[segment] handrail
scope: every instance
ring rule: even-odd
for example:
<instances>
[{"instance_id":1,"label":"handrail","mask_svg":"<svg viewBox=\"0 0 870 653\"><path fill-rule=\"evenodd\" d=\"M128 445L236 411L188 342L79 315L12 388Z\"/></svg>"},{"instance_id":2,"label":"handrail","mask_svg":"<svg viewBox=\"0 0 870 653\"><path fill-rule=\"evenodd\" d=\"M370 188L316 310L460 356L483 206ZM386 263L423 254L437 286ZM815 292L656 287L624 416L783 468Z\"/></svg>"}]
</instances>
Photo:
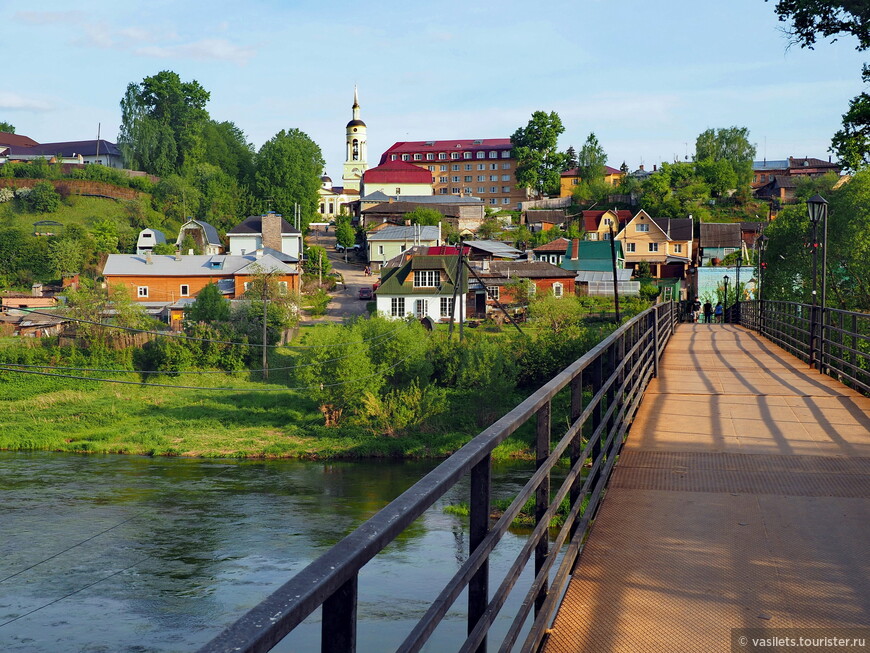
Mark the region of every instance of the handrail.
<instances>
[{"instance_id":1,"label":"handrail","mask_svg":"<svg viewBox=\"0 0 870 653\"><path fill-rule=\"evenodd\" d=\"M790 353L826 374L866 394L870 394L870 314L782 301L754 300L741 303L740 324L759 333Z\"/></svg>"},{"instance_id":2,"label":"handrail","mask_svg":"<svg viewBox=\"0 0 870 653\"><path fill-rule=\"evenodd\" d=\"M435 468L431 472L201 648L200 652L267 652L321 605L323 609L321 651L355 651L356 633L357 576L364 565L394 540L466 474L471 476L469 556L398 650L418 651L464 589L468 587L468 638L461 650L485 650L489 628L534 552L535 578L501 648L510 651L534 605L535 619L522 650L534 650L542 639L600 501L626 433L649 380L658 373L658 361L679 317L674 302L652 307L626 323ZM490 524L490 455L495 447L533 418L536 436L537 468L511 505L494 524ZM534 493L537 525L490 601L488 558L526 502ZM553 399L567 388L570 396L570 425L551 447ZM549 521L567 495L572 507L551 548L549 544ZM572 465L561 486L551 495L550 471L567 451ZM552 588L548 586L549 574L566 540L570 543L557 571Z\"/></svg>"}]
</instances>

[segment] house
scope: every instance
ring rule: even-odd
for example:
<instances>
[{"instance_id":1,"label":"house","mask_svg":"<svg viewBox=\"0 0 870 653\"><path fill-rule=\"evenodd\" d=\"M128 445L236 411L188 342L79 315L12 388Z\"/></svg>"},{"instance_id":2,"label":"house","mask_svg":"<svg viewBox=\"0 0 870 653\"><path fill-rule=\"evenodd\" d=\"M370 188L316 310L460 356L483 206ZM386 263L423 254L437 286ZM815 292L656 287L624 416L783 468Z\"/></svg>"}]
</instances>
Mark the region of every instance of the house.
<instances>
[{"instance_id":1,"label":"house","mask_svg":"<svg viewBox=\"0 0 870 653\"><path fill-rule=\"evenodd\" d=\"M753 189L759 188L774 180L775 176L788 176L789 160L774 160L768 161L765 159L761 161L753 161L753 177L750 184Z\"/></svg>"},{"instance_id":2,"label":"house","mask_svg":"<svg viewBox=\"0 0 870 653\"><path fill-rule=\"evenodd\" d=\"M586 234L585 239L591 241L602 240L606 240L610 239L611 227L614 234L618 233L632 217L631 211L625 210L609 210L588 210L582 211L583 228Z\"/></svg>"},{"instance_id":3,"label":"house","mask_svg":"<svg viewBox=\"0 0 870 653\"><path fill-rule=\"evenodd\" d=\"M483 211L483 202L481 198L468 196L440 195L396 195L377 191L360 197L355 203L357 211L353 214L359 216L363 210L383 203L403 201L418 205L440 204L445 205L456 205L472 207L480 207L481 215Z\"/></svg>"},{"instance_id":4,"label":"house","mask_svg":"<svg viewBox=\"0 0 870 653\"><path fill-rule=\"evenodd\" d=\"M528 225L529 230L533 232L546 231L556 227L561 228L566 221L566 214L564 209L553 209L551 210L543 209L523 211L521 222Z\"/></svg>"},{"instance_id":5,"label":"house","mask_svg":"<svg viewBox=\"0 0 870 653\"><path fill-rule=\"evenodd\" d=\"M140 255L152 252L155 245L160 244L164 244L167 242L163 231L147 228L140 231L137 241L137 246L136 253Z\"/></svg>"},{"instance_id":6,"label":"house","mask_svg":"<svg viewBox=\"0 0 870 653\"><path fill-rule=\"evenodd\" d=\"M227 232L227 238L229 242L229 254L239 256L256 253L261 250L268 250L274 256L276 252L292 258L275 256L285 262L297 262L301 258L302 248L302 233L280 215L272 211L266 214L250 216Z\"/></svg>"},{"instance_id":7,"label":"house","mask_svg":"<svg viewBox=\"0 0 870 653\"><path fill-rule=\"evenodd\" d=\"M379 313L394 319L403 319L409 315L421 319L427 317L437 322L459 319L458 302L467 295L468 287L467 274L462 275L461 286L457 288L460 281L458 270L458 256L431 255L407 255L402 257L395 267L387 267L383 269L380 283L376 291L376 308Z\"/></svg>"},{"instance_id":8,"label":"house","mask_svg":"<svg viewBox=\"0 0 870 653\"><path fill-rule=\"evenodd\" d=\"M77 162L87 164L99 164L118 169L123 168L123 155L116 144L102 139L47 143L28 145L11 146L8 155L9 160L24 161L31 161L37 159L55 159L59 162Z\"/></svg>"},{"instance_id":9,"label":"house","mask_svg":"<svg viewBox=\"0 0 870 653\"><path fill-rule=\"evenodd\" d=\"M432 172L401 160L390 160L367 170L363 173L360 194L365 195L378 192L400 196L409 195L432 195L434 179Z\"/></svg>"},{"instance_id":10,"label":"house","mask_svg":"<svg viewBox=\"0 0 870 653\"><path fill-rule=\"evenodd\" d=\"M343 187L333 185L331 178L324 174L321 178L321 187L318 191L318 212L322 220L327 222L342 214L350 214L352 210L350 205L359 198L359 191L352 189L345 190Z\"/></svg>"},{"instance_id":11,"label":"house","mask_svg":"<svg viewBox=\"0 0 870 653\"><path fill-rule=\"evenodd\" d=\"M755 194L757 198L770 201L776 205L786 204L794 202L798 180L796 176L780 175L775 175L770 181L756 189Z\"/></svg>"},{"instance_id":12,"label":"house","mask_svg":"<svg viewBox=\"0 0 870 653\"><path fill-rule=\"evenodd\" d=\"M473 284L470 290L476 294L473 313L468 314L481 317L498 310L495 300L503 304L510 304L519 301L513 294L512 284L522 280L531 282L535 294L541 296L549 293L557 297L574 294L576 273L564 269L545 261L483 261L476 265L478 275L485 285ZM473 303L469 297L469 306Z\"/></svg>"},{"instance_id":13,"label":"house","mask_svg":"<svg viewBox=\"0 0 870 653\"><path fill-rule=\"evenodd\" d=\"M421 207L436 210L444 216L446 222L459 231L476 231L485 218L484 205L478 200L471 202L452 202L443 204L430 202L423 204L410 201L389 201L377 204L361 211L361 225L366 227L381 223L404 224L404 215Z\"/></svg>"},{"instance_id":14,"label":"house","mask_svg":"<svg viewBox=\"0 0 870 653\"><path fill-rule=\"evenodd\" d=\"M520 258L523 254L521 251L510 245L501 241L487 240L470 240L464 242L469 251L469 260L515 260Z\"/></svg>"},{"instance_id":15,"label":"house","mask_svg":"<svg viewBox=\"0 0 870 653\"><path fill-rule=\"evenodd\" d=\"M701 265L709 265L714 258L721 262L725 257L732 253L740 250L742 244L741 223L712 223L700 222L700 233L699 246L701 250Z\"/></svg>"},{"instance_id":16,"label":"house","mask_svg":"<svg viewBox=\"0 0 870 653\"><path fill-rule=\"evenodd\" d=\"M101 273L110 286L121 286L127 290L131 298L139 302L176 302L183 298L194 298L207 285L215 283L227 299L242 297L255 275L271 272L284 292L296 292L299 288L299 274L296 269L267 254L258 257L253 254L241 256L227 255L151 255L110 254Z\"/></svg>"},{"instance_id":17,"label":"house","mask_svg":"<svg viewBox=\"0 0 870 653\"><path fill-rule=\"evenodd\" d=\"M15 147L32 147L38 145L36 141L26 136L13 133L0 131L0 147L4 147L8 146Z\"/></svg>"},{"instance_id":18,"label":"house","mask_svg":"<svg viewBox=\"0 0 870 653\"><path fill-rule=\"evenodd\" d=\"M225 250L215 227L204 221L198 220L190 219L181 226L175 245L177 249L181 250L185 237L189 235L193 240L196 246L203 254L212 255L223 254ZM185 252L188 254L193 254L193 252Z\"/></svg>"},{"instance_id":19,"label":"house","mask_svg":"<svg viewBox=\"0 0 870 653\"><path fill-rule=\"evenodd\" d=\"M573 239L569 244L559 265L563 269L573 271L613 271L613 254L610 241L585 241L578 239ZM616 265L618 269L624 268L624 256L622 250L622 242L614 241L616 253Z\"/></svg>"},{"instance_id":20,"label":"house","mask_svg":"<svg viewBox=\"0 0 870 653\"><path fill-rule=\"evenodd\" d=\"M567 238L561 237L539 246L532 250L535 261L546 261L557 266L561 264L570 242Z\"/></svg>"},{"instance_id":21,"label":"house","mask_svg":"<svg viewBox=\"0 0 870 653\"><path fill-rule=\"evenodd\" d=\"M634 268L641 262L649 262L651 275L656 278L669 278L676 277L683 278L693 258L693 220L689 218L674 219L668 218L654 219L642 209L629 221L617 235L616 239L622 242L625 255L626 267Z\"/></svg>"},{"instance_id":22,"label":"house","mask_svg":"<svg viewBox=\"0 0 870 653\"><path fill-rule=\"evenodd\" d=\"M575 187L579 185L581 180L578 168L572 168L561 173L560 180L560 197L571 197ZM618 186L625 174L622 170L604 165L604 180L611 186Z\"/></svg>"},{"instance_id":23,"label":"house","mask_svg":"<svg viewBox=\"0 0 870 653\"><path fill-rule=\"evenodd\" d=\"M489 206L518 207L519 203L528 198L527 190L517 188L515 173L518 161L513 157L513 146L509 138L489 139L397 142L385 151L380 160L380 165L392 161L403 161L423 169L433 175L434 195L476 196L482 199Z\"/></svg>"},{"instance_id":24,"label":"house","mask_svg":"<svg viewBox=\"0 0 870 653\"><path fill-rule=\"evenodd\" d=\"M772 182L778 177L784 176L793 177L799 177L803 176L814 177L822 176L829 173L840 174L842 168L839 164L831 162L830 158L826 161L818 158L806 157L800 158L790 156L787 160L753 161L753 178L750 185L755 189L759 189Z\"/></svg>"},{"instance_id":25,"label":"house","mask_svg":"<svg viewBox=\"0 0 870 653\"><path fill-rule=\"evenodd\" d=\"M368 260L371 267L376 271L387 261L402 253L414 245L436 246L441 245L441 224L437 226L407 225L401 226L389 225L368 234L367 243Z\"/></svg>"}]
</instances>

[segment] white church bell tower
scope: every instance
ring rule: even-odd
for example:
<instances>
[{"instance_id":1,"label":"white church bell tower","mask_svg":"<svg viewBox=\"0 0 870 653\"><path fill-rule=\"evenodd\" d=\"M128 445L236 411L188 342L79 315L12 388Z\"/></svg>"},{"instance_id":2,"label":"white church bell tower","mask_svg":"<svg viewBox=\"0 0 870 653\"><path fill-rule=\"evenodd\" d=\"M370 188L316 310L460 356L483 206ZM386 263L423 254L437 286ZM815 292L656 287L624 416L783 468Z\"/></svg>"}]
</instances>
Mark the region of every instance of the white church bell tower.
<instances>
[{"instance_id":1,"label":"white church bell tower","mask_svg":"<svg viewBox=\"0 0 870 653\"><path fill-rule=\"evenodd\" d=\"M360 118L360 109L358 98L357 88L354 88L353 119L346 125L346 159L343 170L343 180L345 191L350 189L359 191L363 173L367 170L367 148L366 125Z\"/></svg>"}]
</instances>

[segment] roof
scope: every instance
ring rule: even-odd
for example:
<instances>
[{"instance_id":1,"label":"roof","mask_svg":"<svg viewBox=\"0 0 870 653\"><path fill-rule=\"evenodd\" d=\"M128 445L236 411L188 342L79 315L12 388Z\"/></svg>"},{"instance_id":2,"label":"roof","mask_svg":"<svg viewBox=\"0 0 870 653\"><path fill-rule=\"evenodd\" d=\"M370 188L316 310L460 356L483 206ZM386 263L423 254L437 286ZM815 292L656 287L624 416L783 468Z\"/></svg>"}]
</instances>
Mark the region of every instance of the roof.
<instances>
[{"instance_id":1,"label":"roof","mask_svg":"<svg viewBox=\"0 0 870 653\"><path fill-rule=\"evenodd\" d=\"M458 260L456 256L440 256L418 255L410 258L398 267L390 268L385 271L376 292L380 296L401 295L399 296L428 295L453 296L456 283ZM411 285L405 283L415 270L437 270L441 272L440 285L436 287L425 287L415 288ZM468 291L467 275L463 275L463 281L460 291L463 295Z\"/></svg>"},{"instance_id":2,"label":"roof","mask_svg":"<svg viewBox=\"0 0 870 653\"><path fill-rule=\"evenodd\" d=\"M162 231L154 229L147 228L140 231L137 241L137 244L141 246L143 244L147 241L156 244L162 244L167 242L165 235ZM153 238L149 239L145 238L145 234L153 234Z\"/></svg>"},{"instance_id":3,"label":"roof","mask_svg":"<svg viewBox=\"0 0 870 653\"><path fill-rule=\"evenodd\" d=\"M489 271L478 272L482 278L491 278L495 277L508 278L523 278L536 279L559 278L575 278L575 273L561 268L545 261L490 261L489 266Z\"/></svg>"},{"instance_id":4,"label":"roof","mask_svg":"<svg viewBox=\"0 0 870 653\"><path fill-rule=\"evenodd\" d=\"M597 231L600 224L601 219L606 212L612 214L615 212L617 217L618 223L617 227L622 226L631 219L633 213L629 210L596 210L594 211L586 210L581 212L585 231Z\"/></svg>"},{"instance_id":5,"label":"roof","mask_svg":"<svg viewBox=\"0 0 870 653\"><path fill-rule=\"evenodd\" d=\"M403 215L413 211L420 206L413 202L398 201L400 202L385 202L365 209L360 212L367 215L378 214L382 214ZM440 205L432 203L426 207L438 211L443 215L450 217L458 217L459 213L459 207L452 205Z\"/></svg>"},{"instance_id":6,"label":"roof","mask_svg":"<svg viewBox=\"0 0 870 653\"><path fill-rule=\"evenodd\" d=\"M0 145L21 147L28 148L38 145L38 143L29 137L23 135L6 132L0 132Z\"/></svg>"},{"instance_id":7,"label":"roof","mask_svg":"<svg viewBox=\"0 0 870 653\"><path fill-rule=\"evenodd\" d=\"M700 222L700 246L705 247L739 247L742 241L741 234L741 227L740 223L710 223Z\"/></svg>"},{"instance_id":8,"label":"roof","mask_svg":"<svg viewBox=\"0 0 870 653\"><path fill-rule=\"evenodd\" d=\"M516 259L522 255L522 252L514 247L503 242L491 240L481 240L477 241L467 241L466 243L470 248L485 252L495 257Z\"/></svg>"},{"instance_id":9,"label":"roof","mask_svg":"<svg viewBox=\"0 0 870 653\"><path fill-rule=\"evenodd\" d=\"M671 240L686 241L691 241L693 238L693 220L690 218L681 218L677 219L667 218L650 218Z\"/></svg>"},{"instance_id":10,"label":"roof","mask_svg":"<svg viewBox=\"0 0 870 653\"><path fill-rule=\"evenodd\" d=\"M110 254L102 271L103 276L230 276L238 274L251 274L253 265L258 264L265 272L279 271L285 274L296 274L297 272L274 257L267 254L258 259L255 255L238 256L232 255L192 255L176 257L172 255L151 255L149 264L145 255L118 254Z\"/></svg>"},{"instance_id":11,"label":"roof","mask_svg":"<svg viewBox=\"0 0 870 653\"><path fill-rule=\"evenodd\" d=\"M789 157L789 168L797 168L812 167L836 169L842 168L839 164L816 158L807 157L801 158Z\"/></svg>"},{"instance_id":12,"label":"roof","mask_svg":"<svg viewBox=\"0 0 870 653\"><path fill-rule=\"evenodd\" d=\"M394 202L400 201L418 204L451 204L471 206L480 206L484 201L478 197L451 195L393 195L389 196L381 191L376 191L360 198L364 203L379 202L386 203L392 200Z\"/></svg>"},{"instance_id":13,"label":"roof","mask_svg":"<svg viewBox=\"0 0 870 653\"><path fill-rule=\"evenodd\" d=\"M227 236L235 235L262 234L262 218L265 216L255 215L246 218L238 225L227 232ZM282 235L287 234L300 234L301 232L295 228L285 219L279 214L275 214L281 218L281 231Z\"/></svg>"},{"instance_id":14,"label":"roof","mask_svg":"<svg viewBox=\"0 0 870 653\"><path fill-rule=\"evenodd\" d=\"M347 127L366 127L366 125L362 120L358 119L353 119L347 123Z\"/></svg>"},{"instance_id":15,"label":"roof","mask_svg":"<svg viewBox=\"0 0 870 653\"><path fill-rule=\"evenodd\" d=\"M432 173L425 169L406 162L405 161L388 161L376 167L366 170L363 174L363 183L405 183L432 184L434 180Z\"/></svg>"},{"instance_id":16,"label":"roof","mask_svg":"<svg viewBox=\"0 0 870 653\"><path fill-rule=\"evenodd\" d=\"M763 231L767 223L764 221L745 221L740 223L741 231L759 232Z\"/></svg>"},{"instance_id":17,"label":"roof","mask_svg":"<svg viewBox=\"0 0 870 653\"><path fill-rule=\"evenodd\" d=\"M773 160L767 161L766 159L761 161L753 161L753 171L786 170L789 166L788 160Z\"/></svg>"},{"instance_id":18,"label":"roof","mask_svg":"<svg viewBox=\"0 0 870 653\"><path fill-rule=\"evenodd\" d=\"M58 155L69 157L74 155L91 156L97 156L97 146L99 142L99 154L122 156L120 149L113 143L102 139L98 140L89 140L37 144L23 149L13 148L13 152L21 154L51 156Z\"/></svg>"},{"instance_id":19,"label":"roof","mask_svg":"<svg viewBox=\"0 0 870 653\"><path fill-rule=\"evenodd\" d=\"M575 278L577 282L586 283L593 282L608 281L612 282L613 278L613 271L610 269L605 271L595 270L578 270ZM617 269L617 281L620 282L630 281L632 276L633 270L629 269Z\"/></svg>"},{"instance_id":20,"label":"roof","mask_svg":"<svg viewBox=\"0 0 870 653\"><path fill-rule=\"evenodd\" d=\"M611 249L611 241L616 245L616 256L619 261L624 258L622 245L620 241L605 240L601 241L591 241L577 240L578 257L573 259L573 242L570 243L561 262L560 267L567 270L610 270L613 266L613 257Z\"/></svg>"},{"instance_id":21,"label":"roof","mask_svg":"<svg viewBox=\"0 0 870 653\"><path fill-rule=\"evenodd\" d=\"M561 237L532 249L536 253L553 252L564 253L570 242L567 238Z\"/></svg>"},{"instance_id":22,"label":"roof","mask_svg":"<svg viewBox=\"0 0 870 653\"><path fill-rule=\"evenodd\" d=\"M219 235L215 227L201 220L190 219L182 225L179 231L179 235L177 241L179 243L183 240L182 235L188 225L197 225L204 231L208 244L216 245L220 245L221 243Z\"/></svg>"},{"instance_id":23,"label":"roof","mask_svg":"<svg viewBox=\"0 0 870 653\"><path fill-rule=\"evenodd\" d=\"M425 249L425 255L434 256L458 256L459 250L458 246L432 246ZM470 249L469 247L463 247L463 255L468 256Z\"/></svg>"},{"instance_id":24,"label":"roof","mask_svg":"<svg viewBox=\"0 0 870 653\"><path fill-rule=\"evenodd\" d=\"M498 138L494 139L469 139L434 141L410 141L396 142L381 155L381 163L388 161L391 154L434 152L432 153L463 151L494 150L512 150L513 146L509 138Z\"/></svg>"},{"instance_id":25,"label":"roof","mask_svg":"<svg viewBox=\"0 0 870 653\"><path fill-rule=\"evenodd\" d=\"M528 223L545 222L555 224L560 224L566 220L566 214L564 209L559 209L555 210L529 210L524 212Z\"/></svg>"},{"instance_id":26,"label":"roof","mask_svg":"<svg viewBox=\"0 0 870 653\"><path fill-rule=\"evenodd\" d=\"M416 239L420 241L438 241L440 232L438 226L430 226L412 225L408 226L391 225L373 233L369 233L368 237L368 241L384 241L388 240L403 241L412 241Z\"/></svg>"}]
</instances>

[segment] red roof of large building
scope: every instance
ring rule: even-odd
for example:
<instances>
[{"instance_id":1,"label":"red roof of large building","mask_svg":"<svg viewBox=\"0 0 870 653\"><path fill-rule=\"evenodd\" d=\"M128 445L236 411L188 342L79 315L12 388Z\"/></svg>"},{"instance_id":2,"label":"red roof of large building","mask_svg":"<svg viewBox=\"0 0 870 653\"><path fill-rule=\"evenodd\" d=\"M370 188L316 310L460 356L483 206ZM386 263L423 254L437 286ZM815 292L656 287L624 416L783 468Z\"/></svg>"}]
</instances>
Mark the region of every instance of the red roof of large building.
<instances>
[{"instance_id":1,"label":"red roof of large building","mask_svg":"<svg viewBox=\"0 0 870 653\"><path fill-rule=\"evenodd\" d=\"M0 132L0 146L32 147L38 145L38 143L29 137L17 134L6 132Z\"/></svg>"},{"instance_id":2,"label":"red roof of large building","mask_svg":"<svg viewBox=\"0 0 870 653\"><path fill-rule=\"evenodd\" d=\"M488 150L499 151L513 148L509 138L498 138L494 139L467 139L457 140L397 142L385 151L380 160L382 164L389 160L391 154L431 153L435 154L442 153L448 154L454 152Z\"/></svg>"},{"instance_id":3,"label":"red roof of large building","mask_svg":"<svg viewBox=\"0 0 870 653\"><path fill-rule=\"evenodd\" d=\"M432 174L424 169L403 161L388 161L376 167L366 170L363 175L363 182L367 184L376 183L399 183L432 184L434 180Z\"/></svg>"}]
</instances>

